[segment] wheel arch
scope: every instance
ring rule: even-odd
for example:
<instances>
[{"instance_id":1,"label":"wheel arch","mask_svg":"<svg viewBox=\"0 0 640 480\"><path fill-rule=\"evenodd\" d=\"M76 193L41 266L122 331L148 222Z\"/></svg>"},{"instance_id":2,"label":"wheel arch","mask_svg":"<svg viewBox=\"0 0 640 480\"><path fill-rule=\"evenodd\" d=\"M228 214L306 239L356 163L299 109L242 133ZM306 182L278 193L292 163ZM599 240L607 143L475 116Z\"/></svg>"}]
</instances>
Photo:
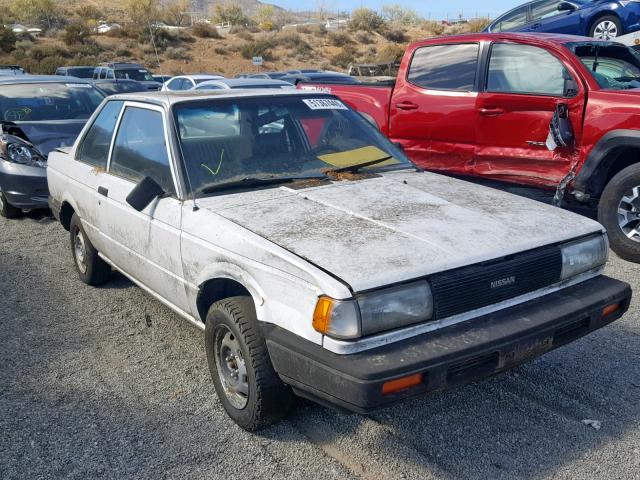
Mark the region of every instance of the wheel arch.
<instances>
[{"instance_id":1,"label":"wheel arch","mask_svg":"<svg viewBox=\"0 0 640 480\"><path fill-rule=\"evenodd\" d=\"M613 10L601 10L594 14L589 21L587 33L590 35L592 29L598 20L604 17L609 16L613 16L617 18L620 23L621 27L621 31L618 36L625 34L624 23L621 17Z\"/></svg>"},{"instance_id":2,"label":"wheel arch","mask_svg":"<svg viewBox=\"0 0 640 480\"><path fill-rule=\"evenodd\" d=\"M68 231L70 230L71 218L75 212L75 208L71 204L71 203L67 201L63 201L60 209L59 220L62 226Z\"/></svg>"},{"instance_id":3,"label":"wheel arch","mask_svg":"<svg viewBox=\"0 0 640 480\"><path fill-rule=\"evenodd\" d=\"M609 181L619 172L625 168L636 163L640 163L640 131L630 131L624 130L609 132L598 142L588 155L574 182L574 191L587 194L591 198L599 198Z\"/></svg>"}]
</instances>

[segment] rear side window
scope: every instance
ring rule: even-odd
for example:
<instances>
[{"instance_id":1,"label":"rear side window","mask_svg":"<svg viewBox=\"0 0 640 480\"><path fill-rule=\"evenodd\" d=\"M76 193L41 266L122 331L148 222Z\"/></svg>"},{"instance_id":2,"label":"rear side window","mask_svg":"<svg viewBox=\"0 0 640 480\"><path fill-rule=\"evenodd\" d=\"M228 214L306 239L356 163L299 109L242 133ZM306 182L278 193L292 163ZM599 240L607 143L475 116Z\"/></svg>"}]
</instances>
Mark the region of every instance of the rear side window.
<instances>
[{"instance_id":1,"label":"rear side window","mask_svg":"<svg viewBox=\"0 0 640 480\"><path fill-rule=\"evenodd\" d=\"M415 51L409 70L408 77L409 82L422 88L431 89L461 91L471 91L474 87L476 76L479 48L479 44L453 44L422 47Z\"/></svg>"},{"instance_id":2,"label":"rear side window","mask_svg":"<svg viewBox=\"0 0 640 480\"><path fill-rule=\"evenodd\" d=\"M168 193L175 194L168 155L164 135L164 127L161 112L135 107L127 107L123 115L116 137L110 167L110 172L136 183L148 176L154 179Z\"/></svg>"},{"instance_id":3,"label":"rear side window","mask_svg":"<svg viewBox=\"0 0 640 480\"><path fill-rule=\"evenodd\" d=\"M564 79L568 75L562 63L555 57L545 50L534 46L515 44L494 44L491 51L487 84L487 91L494 92L516 93L561 96L564 92Z\"/></svg>"},{"instance_id":4,"label":"rear side window","mask_svg":"<svg viewBox=\"0 0 640 480\"><path fill-rule=\"evenodd\" d=\"M167 88L171 90L180 90L183 82L183 78L172 79L167 85Z\"/></svg>"},{"instance_id":5,"label":"rear side window","mask_svg":"<svg viewBox=\"0 0 640 480\"><path fill-rule=\"evenodd\" d=\"M123 102L121 101L112 101L107 103L98 115L79 146L76 158L79 161L97 167L106 169L106 165L111 141L115 127Z\"/></svg>"},{"instance_id":6,"label":"rear side window","mask_svg":"<svg viewBox=\"0 0 640 480\"><path fill-rule=\"evenodd\" d=\"M524 6L507 13L502 17L495 21L491 27L491 32L502 32L516 29L528 23L528 6Z\"/></svg>"}]
</instances>

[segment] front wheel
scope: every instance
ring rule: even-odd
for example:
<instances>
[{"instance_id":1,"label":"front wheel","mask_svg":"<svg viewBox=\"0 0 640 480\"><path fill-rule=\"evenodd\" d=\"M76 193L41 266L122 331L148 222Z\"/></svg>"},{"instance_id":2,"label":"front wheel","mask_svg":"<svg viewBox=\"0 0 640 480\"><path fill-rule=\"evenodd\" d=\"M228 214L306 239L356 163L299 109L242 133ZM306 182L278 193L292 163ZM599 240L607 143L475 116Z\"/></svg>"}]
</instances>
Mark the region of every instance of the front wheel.
<instances>
[{"instance_id":1,"label":"front wheel","mask_svg":"<svg viewBox=\"0 0 640 480\"><path fill-rule=\"evenodd\" d=\"M22 214L22 210L15 207L9 203L4 193L0 189L0 216L9 219L13 219L17 218Z\"/></svg>"},{"instance_id":2,"label":"front wheel","mask_svg":"<svg viewBox=\"0 0 640 480\"><path fill-rule=\"evenodd\" d=\"M249 431L255 431L274 423L286 415L292 404L293 394L290 388L282 382L272 366L264 339L257 320L253 303L251 297L232 297L212 304L207 316L205 334L205 342L208 364L216 392L227 414L241 427Z\"/></svg>"},{"instance_id":3,"label":"front wheel","mask_svg":"<svg viewBox=\"0 0 640 480\"><path fill-rule=\"evenodd\" d=\"M590 35L591 37L603 40L607 40L615 38L623 34L621 21L615 15L607 15L597 19L593 24L590 31Z\"/></svg>"},{"instance_id":4,"label":"front wheel","mask_svg":"<svg viewBox=\"0 0 640 480\"><path fill-rule=\"evenodd\" d=\"M621 258L631 261L640 263L640 163L624 169L614 176L605 188L598 206L598 220L606 227L609 237L611 247Z\"/></svg>"},{"instance_id":5,"label":"front wheel","mask_svg":"<svg viewBox=\"0 0 640 480\"><path fill-rule=\"evenodd\" d=\"M74 213L71 219L70 226L70 240L73 259L80 278L85 283L93 286L97 286L103 284L108 280L111 270L110 266L100 258L97 251L93 246L87 236L83 228L79 217Z\"/></svg>"}]
</instances>

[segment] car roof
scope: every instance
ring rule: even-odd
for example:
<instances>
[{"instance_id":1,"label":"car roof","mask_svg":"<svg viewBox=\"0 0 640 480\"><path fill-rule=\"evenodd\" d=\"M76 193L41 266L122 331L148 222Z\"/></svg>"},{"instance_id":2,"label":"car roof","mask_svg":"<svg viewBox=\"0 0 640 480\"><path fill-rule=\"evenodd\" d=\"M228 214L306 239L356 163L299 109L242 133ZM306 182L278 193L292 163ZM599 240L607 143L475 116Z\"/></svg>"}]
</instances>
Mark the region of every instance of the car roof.
<instances>
[{"instance_id":1,"label":"car roof","mask_svg":"<svg viewBox=\"0 0 640 480\"><path fill-rule=\"evenodd\" d=\"M66 69L85 68L96 68L95 66L87 65L71 65L69 66L62 66L57 68L60 69Z\"/></svg>"},{"instance_id":2,"label":"car roof","mask_svg":"<svg viewBox=\"0 0 640 480\"><path fill-rule=\"evenodd\" d=\"M475 33L455 35L436 37L411 43L408 48L412 48L429 45L452 43L459 41L472 42L505 40L506 41L518 41L534 45L551 45L556 46L563 45L574 42L594 42L605 41L588 37L554 33L536 33L514 32L497 32L495 33L484 32L480 33Z\"/></svg>"},{"instance_id":3,"label":"car roof","mask_svg":"<svg viewBox=\"0 0 640 480\"><path fill-rule=\"evenodd\" d=\"M193 80L206 79L220 79L225 78L221 75L213 74L190 74L192 75L186 74L188 75L178 75L171 78L188 78Z\"/></svg>"},{"instance_id":4,"label":"car roof","mask_svg":"<svg viewBox=\"0 0 640 480\"><path fill-rule=\"evenodd\" d=\"M266 85L275 85L290 86L290 83L279 80L274 79L258 78L238 78L228 79L225 78L221 79L215 79L201 83L198 87L209 84L224 84L232 88L238 88L243 86Z\"/></svg>"},{"instance_id":5,"label":"car roof","mask_svg":"<svg viewBox=\"0 0 640 480\"><path fill-rule=\"evenodd\" d=\"M23 75L19 76L0 76L0 83L5 84L20 84L43 83L84 83L91 84L91 82L86 79L71 76L53 75Z\"/></svg>"},{"instance_id":6,"label":"car roof","mask_svg":"<svg viewBox=\"0 0 640 480\"><path fill-rule=\"evenodd\" d=\"M240 98L284 96L297 96L326 95L326 93L310 91L289 89L285 90L273 89L225 89L223 90L198 90L176 91L153 91L112 95L109 100L115 99L127 101L132 101L166 106L170 106L179 103L195 100L227 98Z\"/></svg>"}]
</instances>

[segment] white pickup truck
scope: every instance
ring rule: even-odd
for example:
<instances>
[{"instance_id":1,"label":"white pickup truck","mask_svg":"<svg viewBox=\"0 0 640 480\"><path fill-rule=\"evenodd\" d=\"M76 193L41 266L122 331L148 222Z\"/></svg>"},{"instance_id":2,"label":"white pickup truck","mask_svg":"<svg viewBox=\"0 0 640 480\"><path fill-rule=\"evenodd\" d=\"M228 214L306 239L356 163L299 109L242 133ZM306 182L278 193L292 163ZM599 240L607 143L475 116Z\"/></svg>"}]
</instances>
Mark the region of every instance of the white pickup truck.
<instances>
[{"instance_id":1,"label":"white pickup truck","mask_svg":"<svg viewBox=\"0 0 640 480\"><path fill-rule=\"evenodd\" d=\"M411 396L462 384L506 369L576 339L623 316L632 296L628 285L601 275L608 256L608 243L600 224L560 209L448 177L421 171L364 119L333 96L320 93L257 90L199 94L151 93L111 96L103 102L72 147L52 152L48 162L49 201L55 216L70 233L72 254L81 280L93 286L107 281L113 267L204 332L206 351L215 388L226 411L241 426L251 431L278 420L286 413L295 394L355 412L365 412Z\"/></svg>"}]
</instances>

